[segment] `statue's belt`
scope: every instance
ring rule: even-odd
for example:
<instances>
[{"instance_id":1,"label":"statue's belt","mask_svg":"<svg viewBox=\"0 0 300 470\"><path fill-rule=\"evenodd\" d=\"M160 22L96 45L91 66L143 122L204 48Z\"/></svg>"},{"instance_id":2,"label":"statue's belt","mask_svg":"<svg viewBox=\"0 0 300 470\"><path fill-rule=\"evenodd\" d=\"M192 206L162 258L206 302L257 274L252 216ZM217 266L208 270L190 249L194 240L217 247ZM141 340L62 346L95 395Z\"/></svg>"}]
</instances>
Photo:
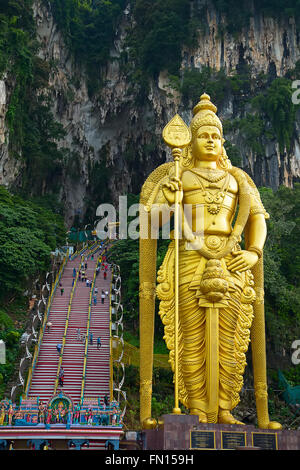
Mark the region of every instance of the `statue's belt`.
<instances>
[{"instance_id":1,"label":"statue's belt","mask_svg":"<svg viewBox=\"0 0 300 470\"><path fill-rule=\"evenodd\" d=\"M204 248L209 252L211 252L212 257L216 253L224 249L230 237L225 235L220 236L213 234L210 234L202 236L196 236L194 241L187 240L183 235L179 240L180 252L185 250L190 251L198 251ZM175 239L172 231L170 236L171 240ZM237 242L234 247L236 249L240 249Z\"/></svg>"}]
</instances>

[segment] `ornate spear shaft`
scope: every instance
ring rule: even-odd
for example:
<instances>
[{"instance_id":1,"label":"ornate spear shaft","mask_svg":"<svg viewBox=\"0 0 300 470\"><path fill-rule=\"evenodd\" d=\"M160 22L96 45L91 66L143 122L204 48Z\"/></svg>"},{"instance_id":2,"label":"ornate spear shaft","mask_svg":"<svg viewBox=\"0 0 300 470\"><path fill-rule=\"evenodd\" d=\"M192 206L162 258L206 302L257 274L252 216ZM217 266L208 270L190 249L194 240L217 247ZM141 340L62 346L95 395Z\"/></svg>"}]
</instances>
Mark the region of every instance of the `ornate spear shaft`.
<instances>
[{"instance_id":1,"label":"ornate spear shaft","mask_svg":"<svg viewBox=\"0 0 300 470\"><path fill-rule=\"evenodd\" d=\"M178 347L178 335L179 313L179 227L180 219L179 221L180 211L180 203L179 198L180 194L180 190L178 189L175 194L174 222L174 231L175 253L175 264L174 268L175 282L174 284L175 288L174 296L175 294L175 311L174 346L175 364L174 375L175 383L174 400L175 402L173 410L173 414L180 414L179 401L178 378L179 374ZM172 153L175 164L175 176L179 181L179 162L181 153L181 149L177 148L173 148Z\"/></svg>"}]
</instances>

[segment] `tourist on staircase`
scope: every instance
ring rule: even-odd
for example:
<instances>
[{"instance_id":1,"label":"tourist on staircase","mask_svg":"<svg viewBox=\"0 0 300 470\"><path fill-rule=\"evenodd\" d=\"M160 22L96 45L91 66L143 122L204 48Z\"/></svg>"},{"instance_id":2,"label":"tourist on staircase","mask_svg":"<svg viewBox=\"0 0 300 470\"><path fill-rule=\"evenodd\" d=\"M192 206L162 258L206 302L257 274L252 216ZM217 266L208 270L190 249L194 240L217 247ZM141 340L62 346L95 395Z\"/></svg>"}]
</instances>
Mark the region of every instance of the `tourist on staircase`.
<instances>
[{"instance_id":1,"label":"tourist on staircase","mask_svg":"<svg viewBox=\"0 0 300 470\"><path fill-rule=\"evenodd\" d=\"M62 386L63 386L64 376L64 370L62 366L59 373L59 385Z\"/></svg>"}]
</instances>

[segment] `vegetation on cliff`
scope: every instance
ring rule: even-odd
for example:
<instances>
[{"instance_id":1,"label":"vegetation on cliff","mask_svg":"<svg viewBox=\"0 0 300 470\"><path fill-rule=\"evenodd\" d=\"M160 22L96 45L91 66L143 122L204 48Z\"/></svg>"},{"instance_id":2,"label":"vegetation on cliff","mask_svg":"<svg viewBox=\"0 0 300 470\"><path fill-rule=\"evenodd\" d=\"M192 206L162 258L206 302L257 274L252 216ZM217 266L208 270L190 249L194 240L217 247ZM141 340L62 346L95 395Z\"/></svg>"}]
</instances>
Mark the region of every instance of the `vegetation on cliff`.
<instances>
[{"instance_id":1,"label":"vegetation on cliff","mask_svg":"<svg viewBox=\"0 0 300 470\"><path fill-rule=\"evenodd\" d=\"M40 278L49 268L51 251L64 244L66 231L62 215L59 214L58 205L51 211L52 201L40 198L33 200L25 200L19 196L12 195L6 188L0 185L0 280L0 337L6 344L6 364L0 365L0 401L3 396L6 385L15 369L15 362L19 352L19 339L27 320L26 315L28 307L28 296L24 291L30 290L34 279Z\"/></svg>"},{"instance_id":2,"label":"vegetation on cliff","mask_svg":"<svg viewBox=\"0 0 300 470\"><path fill-rule=\"evenodd\" d=\"M52 10L56 24L63 34L66 44L73 55L77 63L81 64L86 70L90 95L98 91L101 84L101 67L105 66L110 56L110 53L112 48L121 14L127 2L126 0L50 0ZM46 4L50 3L46 0Z\"/></svg>"},{"instance_id":3,"label":"vegetation on cliff","mask_svg":"<svg viewBox=\"0 0 300 470\"><path fill-rule=\"evenodd\" d=\"M50 259L50 252L55 250L55 248L64 244L65 240L65 228L62 216L42 206L42 200L37 203L22 199L21 197L12 195L2 186L0 186L0 256L1 260L0 269L0 276L1 280L0 289L0 301L10 300L12 296L23 291L26 284L26 280L43 272L48 268Z\"/></svg>"},{"instance_id":4,"label":"vegetation on cliff","mask_svg":"<svg viewBox=\"0 0 300 470\"><path fill-rule=\"evenodd\" d=\"M9 133L8 138L10 155L21 162L23 172L19 187L22 193L31 195L42 194L47 190L57 191L58 178L61 176L64 160L68 151L58 147L58 143L65 135L62 125L54 119L51 109L52 103L49 97L49 75L54 64L43 60L38 57L39 44L36 39L36 26L33 16L32 8L33 0L22 0L18 2L11 0L5 0L0 6L0 78L4 79L11 87L8 108L6 115L6 123Z\"/></svg>"},{"instance_id":5,"label":"vegetation on cliff","mask_svg":"<svg viewBox=\"0 0 300 470\"><path fill-rule=\"evenodd\" d=\"M232 33L239 33L243 27L247 27L249 24L250 18L256 14L261 13L266 17L275 18L287 18L294 17L297 23L298 21L300 10L300 3L296 0L254 0L250 3L249 0L210 0L206 3L211 3L221 15L224 15L226 19L226 30Z\"/></svg>"}]
</instances>

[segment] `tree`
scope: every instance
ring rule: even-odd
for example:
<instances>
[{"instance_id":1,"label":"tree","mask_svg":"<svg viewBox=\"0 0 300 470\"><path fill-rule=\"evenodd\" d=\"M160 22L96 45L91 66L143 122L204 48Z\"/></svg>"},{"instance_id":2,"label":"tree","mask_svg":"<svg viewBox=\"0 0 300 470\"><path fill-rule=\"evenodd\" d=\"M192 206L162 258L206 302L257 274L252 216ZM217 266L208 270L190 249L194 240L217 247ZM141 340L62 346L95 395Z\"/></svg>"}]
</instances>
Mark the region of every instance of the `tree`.
<instances>
[{"instance_id":1,"label":"tree","mask_svg":"<svg viewBox=\"0 0 300 470\"><path fill-rule=\"evenodd\" d=\"M0 300L10 296L14 293L23 291L27 281L30 277L46 270L49 265L51 251L64 242L65 232L64 222L61 216L52 212L29 201L25 201L21 197L11 195L6 188L0 185L0 256L1 260L0 269Z\"/></svg>"},{"instance_id":2,"label":"tree","mask_svg":"<svg viewBox=\"0 0 300 470\"><path fill-rule=\"evenodd\" d=\"M300 184L296 184L294 189L282 187L276 192L266 188L261 188L261 195L264 204L271 217L267 222L268 228L268 235L264 250L265 290L265 296L267 335L269 346L277 349L283 347L288 350L293 340L300 335L300 290L299 286L300 266L300 248L297 240L299 231Z\"/></svg>"}]
</instances>

